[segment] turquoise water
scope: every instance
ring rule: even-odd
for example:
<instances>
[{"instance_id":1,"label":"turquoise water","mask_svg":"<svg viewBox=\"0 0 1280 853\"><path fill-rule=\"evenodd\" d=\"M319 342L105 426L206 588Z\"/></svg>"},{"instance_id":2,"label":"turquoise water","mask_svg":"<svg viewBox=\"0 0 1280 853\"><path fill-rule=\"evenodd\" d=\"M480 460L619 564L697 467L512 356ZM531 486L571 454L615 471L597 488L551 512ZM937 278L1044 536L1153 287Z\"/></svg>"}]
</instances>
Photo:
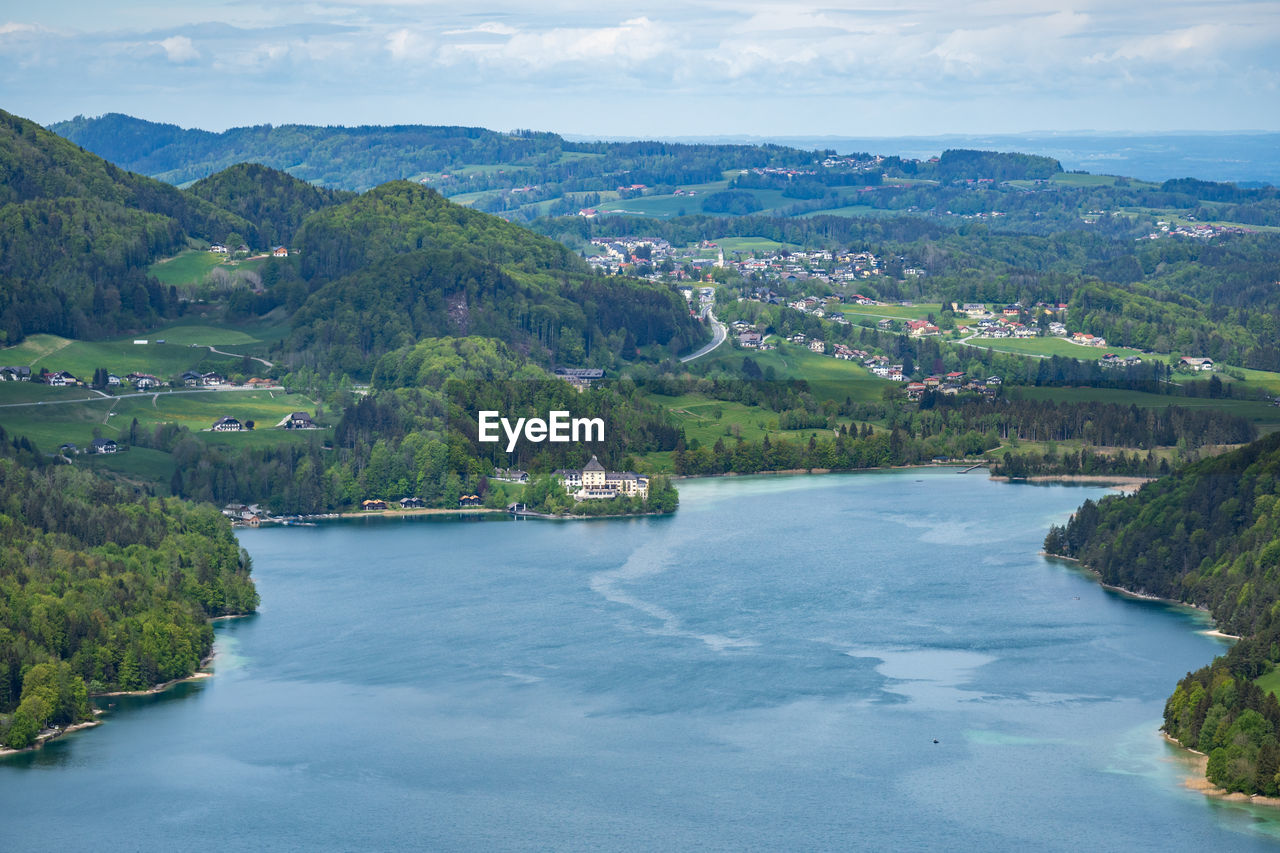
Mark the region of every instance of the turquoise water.
<instances>
[{"instance_id":1,"label":"turquoise water","mask_svg":"<svg viewBox=\"0 0 1280 853\"><path fill-rule=\"evenodd\" d=\"M313 527L243 531L263 600L260 615L218 624L216 675L155 697L116 699L102 726L0 763L0 847L7 850L136 849L748 850L946 849L951 850L1277 850L1277 826L1268 810L1224 803L1183 789L1186 764L1156 734L1163 703L1177 679L1224 649L1197 613L1108 593L1074 568L1036 556L1046 528L1102 489L1010 485L943 470L682 482L682 509L672 518L568 523L498 520L364 520Z\"/></svg>"}]
</instances>

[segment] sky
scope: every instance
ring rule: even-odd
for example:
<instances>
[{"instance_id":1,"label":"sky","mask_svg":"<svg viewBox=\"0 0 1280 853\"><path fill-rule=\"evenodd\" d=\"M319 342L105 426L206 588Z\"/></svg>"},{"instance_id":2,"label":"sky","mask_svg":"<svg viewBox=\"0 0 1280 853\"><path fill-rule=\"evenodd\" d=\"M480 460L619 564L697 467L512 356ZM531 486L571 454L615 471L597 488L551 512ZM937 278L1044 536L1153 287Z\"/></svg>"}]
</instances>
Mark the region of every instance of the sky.
<instances>
[{"instance_id":1,"label":"sky","mask_svg":"<svg viewBox=\"0 0 1280 853\"><path fill-rule=\"evenodd\" d=\"M1164 0L1158 3L1110 0L990 0L965 4L940 0L793 2L690 0L645 3L449 2L430 0L240 0L104 2L100 0L0 1L0 108L42 122L114 112L211 130L261 123L478 125L501 131L524 128L601 137L668 137L704 135L883 136L1044 131L1280 130L1280 0Z\"/></svg>"}]
</instances>

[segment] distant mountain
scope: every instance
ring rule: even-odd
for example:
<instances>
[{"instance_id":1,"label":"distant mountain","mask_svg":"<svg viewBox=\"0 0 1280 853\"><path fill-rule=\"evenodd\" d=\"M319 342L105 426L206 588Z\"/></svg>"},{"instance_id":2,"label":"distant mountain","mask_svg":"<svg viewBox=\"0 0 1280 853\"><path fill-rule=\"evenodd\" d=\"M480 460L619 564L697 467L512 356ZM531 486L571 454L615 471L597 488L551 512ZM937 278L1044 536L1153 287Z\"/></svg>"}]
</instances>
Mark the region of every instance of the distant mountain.
<instances>
[{"instance_id":1,"label":"distant mountain","mask_svg":"<svg viewBox=\"0 0 1280 853\"><path fill-rule=\"evenodd\" d=\"M0 330L9 342L33 332L49 332L77 337L92 337L147 323L174 310L175 297L141 272L149 263L184 246L187 235L204 236L255 232L252 223L161 182L125 171L25 119L0 111Z\"/></svg>"},{"instance_id":2,"label":"distant mountain","mask_svg":"<svg viewBox=\"0 0 1280 853\"><path fill-rule=\"evenodd\" d=\"M471 127L409 125L352 127L289 125L234 128L218 133L161 124L114 113L95 118L78 117L49 126L52 131L121 166L180 186L241 162L258 162L323 186L362 190L393 180L433 175L450 194L517 187L527 192L519 201L552 199L569 192L613 190L620 186L719 181L726 170L768 166L791 167L813 163L823 152L803 151L772 145L695 145L658 142L569 143L556 134L525 131L506 133ZM500 167L465 170L465 174L448 174L468 166Z\"/></svg>"},{"instance_id":3,"label":"distant mountain","mask_svg":"<svg viewBox=\"0 0 1280 853\"><path fill-rule=\"evenodd\" d=\"M1246 187L1268 184L1280 186L1280 134L1272 132L1190 133L1157 133L1045 132L1010 134L953 134L933 136L875 137L813 136L735 136L663 137L677 143L732 144L774 144L804 149L832 149L843 155L866 151L917 159L936 157L949 148L964 148L1023 152L1056 158L1067 170L1126 176L1159 183L1172 178L1194 177L1206 181L1233 182ZM569 141L587 138L567 135Z\"/></svg>"},{"instance_id":4,"label":"distant mountain","mask_svg":"<svg viewBox=\"0 0 1280 853\"><path fill-rule=\"evenodd\" d=\"M539 155L558 156L561 138L552 134L503 134L481 128L440 126L330 127L296 125L240 127L217 133L152 122L114 113L95 118L78 117L51 125L50 130L115 163L174 184L186 184L242 162L258 162L319 185L361 190L392 180L412 177L423 172L443 170L462 163L489 162L517 163Z\"/></svg>"}]
</instances>

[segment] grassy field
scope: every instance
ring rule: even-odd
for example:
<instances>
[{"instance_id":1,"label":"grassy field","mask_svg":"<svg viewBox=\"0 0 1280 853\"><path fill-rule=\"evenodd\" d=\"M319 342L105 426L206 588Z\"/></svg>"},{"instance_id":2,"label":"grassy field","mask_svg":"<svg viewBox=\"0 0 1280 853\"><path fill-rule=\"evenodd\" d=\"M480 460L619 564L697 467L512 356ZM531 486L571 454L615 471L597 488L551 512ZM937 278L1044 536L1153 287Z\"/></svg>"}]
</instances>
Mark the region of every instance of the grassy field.
<instances>
[{"instance_id":1,"label":"grassy field","mask_svg":"<svg viewBox=\"0 0 1280 853\"><path fill-rule=\"evenodd\" d=\"M926 319L930 313L937 319L940 314L942 307L940 303L918 303L912 306L884 305L840 305L839 310L844 314L858 316L886 317L894 319ZM966 322L966 318L956 317L958 324Z\"/></svg>"},{"instance_id":2,"label":"grassy field","mask_svg":"<svg viewBox=\"0 0 1280 853\"><path fill-rule=\"evenodd\" d=\"M260 339L248 333L234 328L197 323L171 325L156 329L138 338L150 340L165 340L167 344L183 346L197 345L202 346L230 346L259 343ZM119 342L132 345L133 337Z\"/></svg>"},{"instance_id":3,"label":"grassy field","mask_svg":"<svg viewBox=\"0 0 1280 853\"><path fill-rule=\"evenodd\" d=\"M808 381L816 399L820 401L828 399L842 401L847 397L855 401L871 401L880 399L884 389L893 383L874 376L859 364L813 353L803 346L783 344L778 350L763 352L737 350L725 345L705 358L706 362L711 365L722 363L728 366L740 367L743 357L750 356L764 371L773 366L776 379L803 379Z\"/></svg>"},{"instance_id":4,"label":"grassy field","mask_svg":"<svg viewBox=\"0 0 1280 853\"><path fill-rule=\"evenodd\" d=\"M1254 680L1255 684L1264 691L1276 696L1280 699L1280 667L1277 667Z\"/></svg>"},{"instance_id":5,"label":"grassy field","mask_svg":"<svg viewBox=\"0 0 1280 853\"><path fill-rule=\"evenodd\" d=\"M1099 360L1108 352L1122 357L1137 356L1145 360L1167 360L1159 355L1144 354L1137 350L1121 347L1110 346L1102 348L1079 345L1059 337L1018 338L995 339L973 338L963 345L988 349L994 351L1028 355L1049 356L1056 355L1085 360Z\"/></svg>"},{"instance_id":6,"label":"grassy field","mask_svg":"<svg viewBox=\"0 0 1280 853\"><path fill-rule=\"evenodd\" d=\"M1259 387L1264 388L1272 395L1280 395L1280 373L1242 368L1229 368L1234 373L1238 373L1244 376L1243 384L1251 388Z\"/></svg>"},{"instance_id":7,"label":"grassy field","mask_svg":"<svg viewBox=\"0 0 1280 853\"><path fill-rule=\"evenodd\" d=\"M70 400L86 400L103 396L89 389L80 387L52 387L42 383L30 382L0 382L0 406L16 404L37 403ZM0 408L0 425L4 420L4 411Z\"/></svg>"},{"instance_id":8,"label":"grassy field","mask_svg":"<svg viewBox=\"0 0 1280 853\"><path fill-rule=\"evenodd\" d=\"M213 391L200 393L165 393L133 397L105 398L51 405L33 405L0 409L0 423L9 434L30 436L46 452L68 441L84 446L95 437L95 430L104 438L118 438L137 418L140 429L150 430L160 423L172 422L186 426L204 440L216 443L242 440L258 446L286 441L306 440L306 436L327 434L322 431L289 431L272 429L277 422L293 411L314 411L314 402L302 395L268 391ZM243 421L254 420L258 427L252 434L222 434L203 431L224 415Z\"/></svg>"},{"instance_id":9,"label":"grassy field","mask_svg":"<svg viewBox=\"0 0 1280 853\"><path fill-rule=\"evenodd\" d=\"M208 429L219 418L229 416L241 421L255 421L259 431L272 427L287 414L302 410L311 411L315 405L310 399L300 394L286 394L281 391L221 391L199 394L173 394L120 399L113 420L122 421L126 427L135 416L141 425L171 422L186 426L194 432ZM285 435L286 431L274 431L279 435ZM229 434L233 439L239 436Z\"/></svg>"},{"instance_id":10,"label":"grassy field","mask_svg":"<svg viewBox=\"0 0 1280 853\"><path fill-rule=\"evenodd\" d=\"M867 217L887 217L920 215L920 213L898 210L875 208L864 205L847 205L810 211L800 214L800 218L810 218L818 216L837 216L854 218Z\"/></svg>"},{"instance_id":11,"label":"grassy field","mask_svg":"<svg viewBox=\"0 0 1280 853\"><path fill-rule=\"evenodd\" d=\"M220 264L225 256L202 250L188 249L171 258L161 260L149 266L147 273L166 285L187 285L200 283L212 269Z\"/></svg>"},{"instance_id":12,"label":"grassy field","mask_svg":"<svg viewBox=\"0 0 1280 853\"><path fill-rule=\"evenodd\" d=\"M727 257L736 252L747 254L754 252L772 252L784 250L790 251L799 250L803 248L798 244L786 243L760 237L722 237L713 241L722 249Z\"/></svg>"},{"instance_id":13,"label":"grassy field","mask_svg":"<svg viewBox=\"0 0 1280 853\"><path fill-rule=\"evenodd\" d=\"M122 377L132 372L149 373L164 379L178 376L191 369L228 371L239 366L239 358L210 353L207 349L169 342L162 344L151 342L145 345L134 344L132 338L99 342L76 341L49 335L34 335L16 347L0 350L0 364L29 364L35 373L41 368L67 371L83 381L90 380L99 366Z\"/></svg>"},{"instance_id":14,"label":"grassy field","mask_svg":"<svg viewBox=\"0 0 1280 853\"><path fill-rule=\"evenodd\" d=\"M126 451L109 454L81 455L75 458L77 463L137 485L151 485L163 494L168 494L168 487L175 469L175 465L172 455L162 451L145 448L131 448Z\"/></svg>"}]
</instances>

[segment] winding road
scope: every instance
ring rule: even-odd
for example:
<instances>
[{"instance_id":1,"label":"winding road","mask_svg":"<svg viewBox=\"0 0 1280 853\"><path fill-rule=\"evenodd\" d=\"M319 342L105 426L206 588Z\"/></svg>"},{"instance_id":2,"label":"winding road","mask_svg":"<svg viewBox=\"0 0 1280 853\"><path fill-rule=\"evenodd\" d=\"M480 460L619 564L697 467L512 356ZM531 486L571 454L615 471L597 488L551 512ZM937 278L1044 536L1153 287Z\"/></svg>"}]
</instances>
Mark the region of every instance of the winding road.
<instances>
[{"instance_id":1,"label":"winding road","mask_svg":"<svg viewBox=\"0 0 1280 853\"><path fill-rule=\"evenodd\" d=\"M680 359L682 363L692 361L709 353L723 343L727 336L727 327L714 316L713 307L709 306L703 310L703 316L709 319L713 328L713 340L695 352Z\"/></svg>"}]
</instances>

